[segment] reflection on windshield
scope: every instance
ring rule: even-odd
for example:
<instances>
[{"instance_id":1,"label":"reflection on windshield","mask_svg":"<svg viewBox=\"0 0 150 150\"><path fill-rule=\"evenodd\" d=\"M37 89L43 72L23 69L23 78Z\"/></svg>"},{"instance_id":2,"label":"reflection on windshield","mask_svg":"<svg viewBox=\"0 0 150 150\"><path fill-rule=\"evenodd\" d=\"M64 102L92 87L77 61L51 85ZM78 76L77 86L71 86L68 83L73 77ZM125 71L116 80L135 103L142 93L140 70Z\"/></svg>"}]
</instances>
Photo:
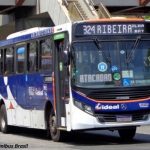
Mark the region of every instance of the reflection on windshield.
<instances>
[{"instance_id":1,"label":"reflection on windshield","mask_svg":"<svg viewBox=\"0 0 150 150\"><path fill-rule=\"evenodd\" d=\"M133 45L133 47L128 56L127 57L127 61L125 62L129 63L131 63L129 62L133 59L131 58L134 57L134 52L136 49L136 48L138 45L140 41L141 37L139 36L138 36L135 41Z\"/></svg>"},{"instance_id":2,"label":"reflection on windshield","mask_svg":"<svg viewBox=\"0 0 150 150\"><path fill-rule=\"evenodd\" d=\"M102 41L100 42L101 48L97 47L94 41L77 42L73 43L72 54L72 81L74 85L82 87L101 88L113 87L142 86L150 85L150 43L148 40L146 41L140 39L140 41L136 46L136 47L133 52L133 47L134 43L135 45L135 40L121 41ZM132 58L128 64L126 60L131 52L132 50Z\"/></svg>"}]
</instances>

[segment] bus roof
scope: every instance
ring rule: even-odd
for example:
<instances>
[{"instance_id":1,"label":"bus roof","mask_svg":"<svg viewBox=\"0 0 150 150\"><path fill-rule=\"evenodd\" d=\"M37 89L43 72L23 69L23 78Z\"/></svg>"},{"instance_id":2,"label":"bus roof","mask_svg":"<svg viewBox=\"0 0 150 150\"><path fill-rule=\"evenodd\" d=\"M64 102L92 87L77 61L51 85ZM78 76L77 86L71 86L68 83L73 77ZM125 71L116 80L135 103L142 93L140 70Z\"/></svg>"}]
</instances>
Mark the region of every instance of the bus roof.
<instances>
[{"instance_id":1,"label":"bus roof","mask_svg":"<svg viewBox=\"0 0 150 150\"><path fill-rule=\"evenodd\" d=\"M52 34L61 32L69 30L68 25L70 25L70 23L66 23L66 24L59 25L54 27L36 27L21 31L11 34L9 36L8 35L6 40L4 40L0 41L0 47L7 46L5 45L9 45L19 42L21 42L34 39L37 38L39 38L43 36L47 36Z\"/></svg>"},{"instance_id":2,"label":"bus roof","mask_svg":"<svg viewBox=\"0 0 150 150\"><path fill-rule=\"evenodd\" d=\"M18 42L22 42L27 40L31 40L39 37L50 35L53 33L54 33L54 28L52 27L48 27L44 29L39 29L37 32L37 27L35 31L33 30L35 29L29 29L29 31L25 30L28 32L23 31L12 34L9 36L8 36L6 40L0 41L0 47L13 44Z\"/></svg>"},{"instance_id":3,"label":"bus roof","mask_svg":"<svg viewBox=\"0 0 150 150\"><path fill-rule=\"evenodd\" d=\"M14 38L28 34L30 34L34 32L38 32L49 28L50 27L35 27L33 28L27 29L22 31L16 32L9 35L8 35L6 39L10 39Z\"/></svg>"}]
</instances>

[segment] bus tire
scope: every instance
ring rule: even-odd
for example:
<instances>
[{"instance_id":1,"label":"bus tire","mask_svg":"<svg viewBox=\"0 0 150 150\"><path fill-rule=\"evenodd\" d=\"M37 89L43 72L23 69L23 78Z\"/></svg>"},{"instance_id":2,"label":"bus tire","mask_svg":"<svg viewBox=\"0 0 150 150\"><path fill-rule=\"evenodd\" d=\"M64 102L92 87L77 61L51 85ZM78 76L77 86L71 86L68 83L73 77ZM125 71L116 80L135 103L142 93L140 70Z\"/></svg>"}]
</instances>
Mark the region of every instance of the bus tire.
<instances>
[{"instance_id":1,"label":"bus tire","mask_svg":"<svg viewBox=\"0 0 150 150\"><path fill-rule=\"evenodd\" d=\"M118 131L120 138L124 141L129 141L133 140L134 137L136 133L136 127L132 127L134 128L123 129L119 129Z\"/></svg>"},{"instance_id":2,"label":"bus tire","mask_svg":"<svg viewBox=\"0 0 150 150\"><path fill-rule=\"evenodd\" d=\"M49 127L51 139L55 142L59 142L63 140L63 136L64 132L58 129L56 125L56 117L54 111L51 111L49 117Z\"/></svg>"},{"instance_id":3,"label":"bus tire","mask_svg":"<svg viewBox=\"0 0 150 150\"><path fill-rule=\"evenodd\" d=\"M0 129L2 133L7 133L8 132L8 128L7 117L6 108L4 104L3 104L0 109Z\"/></svg>"}]
</instances>

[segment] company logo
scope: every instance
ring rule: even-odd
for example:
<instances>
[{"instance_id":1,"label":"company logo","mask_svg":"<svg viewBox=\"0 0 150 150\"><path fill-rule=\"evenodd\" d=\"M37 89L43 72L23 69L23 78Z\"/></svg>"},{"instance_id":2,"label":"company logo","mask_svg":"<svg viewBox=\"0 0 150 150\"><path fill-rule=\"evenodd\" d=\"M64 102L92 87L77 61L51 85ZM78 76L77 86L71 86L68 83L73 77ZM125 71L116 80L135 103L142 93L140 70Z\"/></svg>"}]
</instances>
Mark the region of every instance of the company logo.
<instances>
[{"instance_id":1,"label":"company logo","mask_svg":"<svg viewBox=\"0 0 150 150\"><path fill-rule=\"evenodd\" d=\"M139 103L139 107L142 108L148 108L149 107L149 103Z\"/></svg>"},{"instance_id":2,"label":"company logo","mask_svg":"<svg viewBox=\"0 0 150 150\"><path fill-rule=\"evenodd\" d=\"M95 107L96 110L118 110L120 108L119 104L109 105L110 104L103 105L105 104L98 103Z\"/></svg>"},{"instance_id":3,"label":"company logo","mask_svg":"<svg viewBox=\"0 0 150 150\"><path fill-rule=\"evenodd\" d=\"M127 105L125 104L121 104L121 108L122 110L126 110L127 109Z\"/></svg>"}]
</instances>

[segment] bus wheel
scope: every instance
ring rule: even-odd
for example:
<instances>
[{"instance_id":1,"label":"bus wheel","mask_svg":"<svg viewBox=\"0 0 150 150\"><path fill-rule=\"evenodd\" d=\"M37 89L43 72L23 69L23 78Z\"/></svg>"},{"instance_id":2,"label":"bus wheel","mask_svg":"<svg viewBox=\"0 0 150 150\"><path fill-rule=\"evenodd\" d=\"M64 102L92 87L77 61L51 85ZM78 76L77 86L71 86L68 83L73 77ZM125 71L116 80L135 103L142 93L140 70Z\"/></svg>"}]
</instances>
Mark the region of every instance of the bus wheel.
<instances>
[{"instance_id":1,"label":"bus wheel","mask_svg":"<svg viewBox=\"0 0 150 150\"><path fill-rule=\"evenodd\" d=\"M53 111L51 111L49 119L49 125L51 138L53 141L58 142L62 140L62 135L63 137L62 133L63 134L62 132L64 131L61 131L57 128L56 123L56 117Z\"/></svg>"},{"instance_id":2,"label":"bus wheel","mask_svg":"<svg viewBox=\"0 0 150 150\"><path fill-rule=\"evenodd\" d=\"M119 129L118 132L119 132L119 136L120 136L122 140L127 141L131 141L134 137L136 133L136 127L132 128L126 129Z\"/></svg>"},{"instance_id":3,"label":"bus wheel","mask_svg":"<svg viewBox=\"0 0 150 150\"><path fill-rule=\"evenodd\" d=\"M0 128L3 133L7 133L8 131L7 117L5 105L2 105L0 109Z\"/></svg>"}]
</instances>

